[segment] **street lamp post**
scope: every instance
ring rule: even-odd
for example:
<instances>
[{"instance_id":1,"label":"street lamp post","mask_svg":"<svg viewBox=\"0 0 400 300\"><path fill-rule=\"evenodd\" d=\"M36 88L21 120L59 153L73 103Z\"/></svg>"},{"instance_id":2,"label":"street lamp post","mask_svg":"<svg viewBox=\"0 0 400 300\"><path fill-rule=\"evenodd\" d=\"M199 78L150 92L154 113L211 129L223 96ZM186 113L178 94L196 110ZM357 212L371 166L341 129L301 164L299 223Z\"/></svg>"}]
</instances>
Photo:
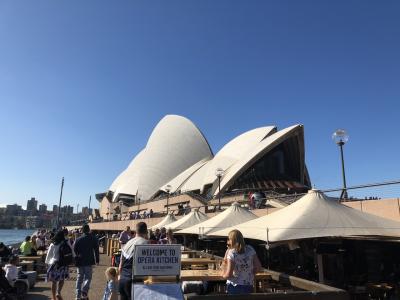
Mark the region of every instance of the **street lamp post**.
<instances>
[{"instance_id":1,"label":"street lamp post","mask_svg":"<svg viewBox=\"0 0 400 300\"><path fill-rule=\"evenodd\" d=\"M347 191L346 180L344 162L343 148L344 144L348 141L349 137L346 131L342 129L338 129L333 133L332 138L339 147L340 148L341 160L342 171L343 187L341 194L340 199L347 199L348 197Z\"/></svg>"},{"instance_id":2,"label":"street lamp post","mask_svg":"<svg viewBox=\"0 0 400 300\"><path fill-rule=\"evenodd\" d=\"M89 202L88 213L90 217L91 214L91 196L90 194Z\"/></svg>"},{"instance_id":3,"label":"street lamp post","mask_svg":"<svg viewBox=\"0 0 400 300\"><path fill-rule=\"evenodd\" d=\"M169 212L169 199L171 188L172 188L171 185L167 185L165 188L165 190L167 193L167 215Z\"/></svg>"},{"instance_id":4,"label":"street lamp post","mask_svg":"<svg viewBox=\"0 0 400 300\"><path fill-rule=\"evenodd\" d=\"M221 168L217 168L215 172L216 177L217 175L218 181L218 198L219 208L218 208L220 211L221 207L221 178L224 174L224 170Z\"/></svg>"},{"instance_id":5,"label":"street lamp post","mask_svg":"<svg viewBox=\"0 0 400 300\"><path fill-rule=\"evenodd\" d=\"M122 220L122 213L123 201L121 200L119 201L120 209L120 220Z\"/></svg>"},{"instance_id":6,"label":"street lamp post","mask_svg":"<svg viewBox=\"0 0 400 300\"><path fill-rule=\"evenodd\" d=\"M64 182L64 177L62 177L61 187L59 203L57 218L57 229L61 228L60 227L60 221L61 207L62 197Z\"/></svg>"}]
</instances>

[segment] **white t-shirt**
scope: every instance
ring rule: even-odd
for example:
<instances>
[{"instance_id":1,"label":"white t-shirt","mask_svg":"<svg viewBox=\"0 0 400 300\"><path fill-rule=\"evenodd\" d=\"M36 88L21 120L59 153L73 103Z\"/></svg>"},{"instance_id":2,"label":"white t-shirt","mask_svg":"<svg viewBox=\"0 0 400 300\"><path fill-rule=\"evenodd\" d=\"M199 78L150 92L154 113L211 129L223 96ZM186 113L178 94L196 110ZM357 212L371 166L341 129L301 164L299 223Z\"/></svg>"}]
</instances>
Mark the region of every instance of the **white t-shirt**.
<instances>
[{"instance_id":1,"label":"white t-shirt","mask_svg":"<svg viewBox=\"0 0 400 300\"><path fill-rule=\"evenodd\" d=\"M47 251L47 253L45 261L46 264L51 265L58 261L59 259L59 252L60 244L56 245L53 243L51 243Z\"/></svg>"},{"instance_id":2,"label":"white t-shirt","mask_svg":"<svg viewBox=\"0 0 400 300\"><path fill-rule=\"evenodd\" d=\"M234 267L233 276L227 280L227 284L231 284L235 286L238 285L253 285L254 279L254 275L253 271L254 269L253 262L254 256L256 253L254 249L250 245L246 245L244 253L240 254L234 249L229 249L227 255L227 259L234 263Z\"/></svg>"},{"instance_id":3,"label":"white t-shirt","mask_svg":"<svg viewBox=\"0 0 400 300\"><path fill-rule=\"evenodd\" d=\"M6 264L4 268L5 274L6 272L5 276L9 282L12 282L16 280L18 275L18 269L15 265L7 264Z\"/></svg>"},{"instance_id":4,"label":"white t-shirt","mask_svg":"<svg viewBox=\"0 0 400 300\"><path fill-rule=\"evenodd\" d=\"M44 246L44 243L42 239L41 238L37 238L36 243L36 247L39 248Z\"/></svg>"},{"instance_id":5,"label":"white t-shirt","mask_svg":"<svg viewBox=\"0 0 400 300\"><path fill-rule=\"evenodd\" d=\"M129 240L122 248L122 255L126 258L124 259L128 259L134 256L135 248L136 245L141 245L150 243L145 239L139 236L137 236L134 238Z\"/></svg>"},{"instance_id":6,"label":"white t-shirt","mask_svg":"<svg viewBox=\"0 0 400 300\"><path fill-rule=\"evenodd\" d=\"M58 261L59 259L60 244L55 245L54 243L51 243L47 251L47 253L45 261L46 264L51 265ZM70 247L71 248L73 257L75 257L75 253L69 241L67 241L67 243Z\"/></svg>"}]
</instances>

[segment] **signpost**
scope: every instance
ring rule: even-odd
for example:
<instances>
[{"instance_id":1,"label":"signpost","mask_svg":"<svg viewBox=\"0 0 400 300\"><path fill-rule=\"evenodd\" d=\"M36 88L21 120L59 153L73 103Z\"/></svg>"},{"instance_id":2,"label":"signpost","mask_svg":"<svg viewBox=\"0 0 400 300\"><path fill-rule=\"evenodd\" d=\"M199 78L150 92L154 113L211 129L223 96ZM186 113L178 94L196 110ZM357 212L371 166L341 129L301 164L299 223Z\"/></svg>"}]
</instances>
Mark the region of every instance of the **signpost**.
<instances>
[{"instance_id":1,"label":"signpost","mask_svg":"<svg viewBox=\"0 0 400 300\"><path fill-rule=\"evenodd\" d=\"M132 299L145 299L145 298L157 300L179 300L183 299L182 291L178 283L181 270L181 245L176 244L170 245L154 245L148 244L146 245L137 245L135 248L135 253L133 267L133 272ZM177 281L173 283L165 283L145 285L143 284L135 284L135 276L176 276Z\"/></svg>"}]
</instances>

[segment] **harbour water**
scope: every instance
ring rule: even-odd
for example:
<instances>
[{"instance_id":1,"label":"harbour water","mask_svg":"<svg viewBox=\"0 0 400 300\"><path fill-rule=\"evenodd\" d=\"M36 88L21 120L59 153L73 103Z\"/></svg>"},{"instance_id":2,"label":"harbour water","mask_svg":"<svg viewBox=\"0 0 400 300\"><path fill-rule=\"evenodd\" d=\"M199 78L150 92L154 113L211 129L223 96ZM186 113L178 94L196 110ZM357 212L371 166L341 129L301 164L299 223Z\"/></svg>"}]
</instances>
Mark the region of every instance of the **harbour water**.
<instances>
[{"instance_id":1,"label":"harbour water","mask_svg":"<svg viewBox=\"0 0 400 300\"><path fill-rule=\"evenodd\" d=\"M25 237L33 234L35 230L29 229L30 230L10 229L0 229L0 242L2 242L6 245L11 245L19 243L24 241Z\"/></svg>"}]
</instances>

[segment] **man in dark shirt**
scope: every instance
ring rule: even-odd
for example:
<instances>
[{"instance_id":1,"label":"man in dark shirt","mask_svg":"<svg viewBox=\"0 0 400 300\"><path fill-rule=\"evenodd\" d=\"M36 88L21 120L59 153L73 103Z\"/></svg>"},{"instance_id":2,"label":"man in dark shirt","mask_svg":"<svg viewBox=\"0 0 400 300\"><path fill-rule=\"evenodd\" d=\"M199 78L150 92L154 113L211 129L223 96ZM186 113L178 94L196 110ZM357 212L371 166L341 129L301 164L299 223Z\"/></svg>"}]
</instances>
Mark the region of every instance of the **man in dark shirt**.
<instances>
[{"instance_id":1,"label":"man in dark shirt","mask_svg":"<svg viewBox=\"0 0 400 300\"><path fill-rule=\"evenodd\" d=\"M83 236L77 239L74 244L74 248L77 270L76 293L76 299L88 299L88 294L92 277L92 266L99 263L99 251L98 240L94 235L90 233L90 227L86 224L82 226Z\"/></svg>"}]
</instances>

